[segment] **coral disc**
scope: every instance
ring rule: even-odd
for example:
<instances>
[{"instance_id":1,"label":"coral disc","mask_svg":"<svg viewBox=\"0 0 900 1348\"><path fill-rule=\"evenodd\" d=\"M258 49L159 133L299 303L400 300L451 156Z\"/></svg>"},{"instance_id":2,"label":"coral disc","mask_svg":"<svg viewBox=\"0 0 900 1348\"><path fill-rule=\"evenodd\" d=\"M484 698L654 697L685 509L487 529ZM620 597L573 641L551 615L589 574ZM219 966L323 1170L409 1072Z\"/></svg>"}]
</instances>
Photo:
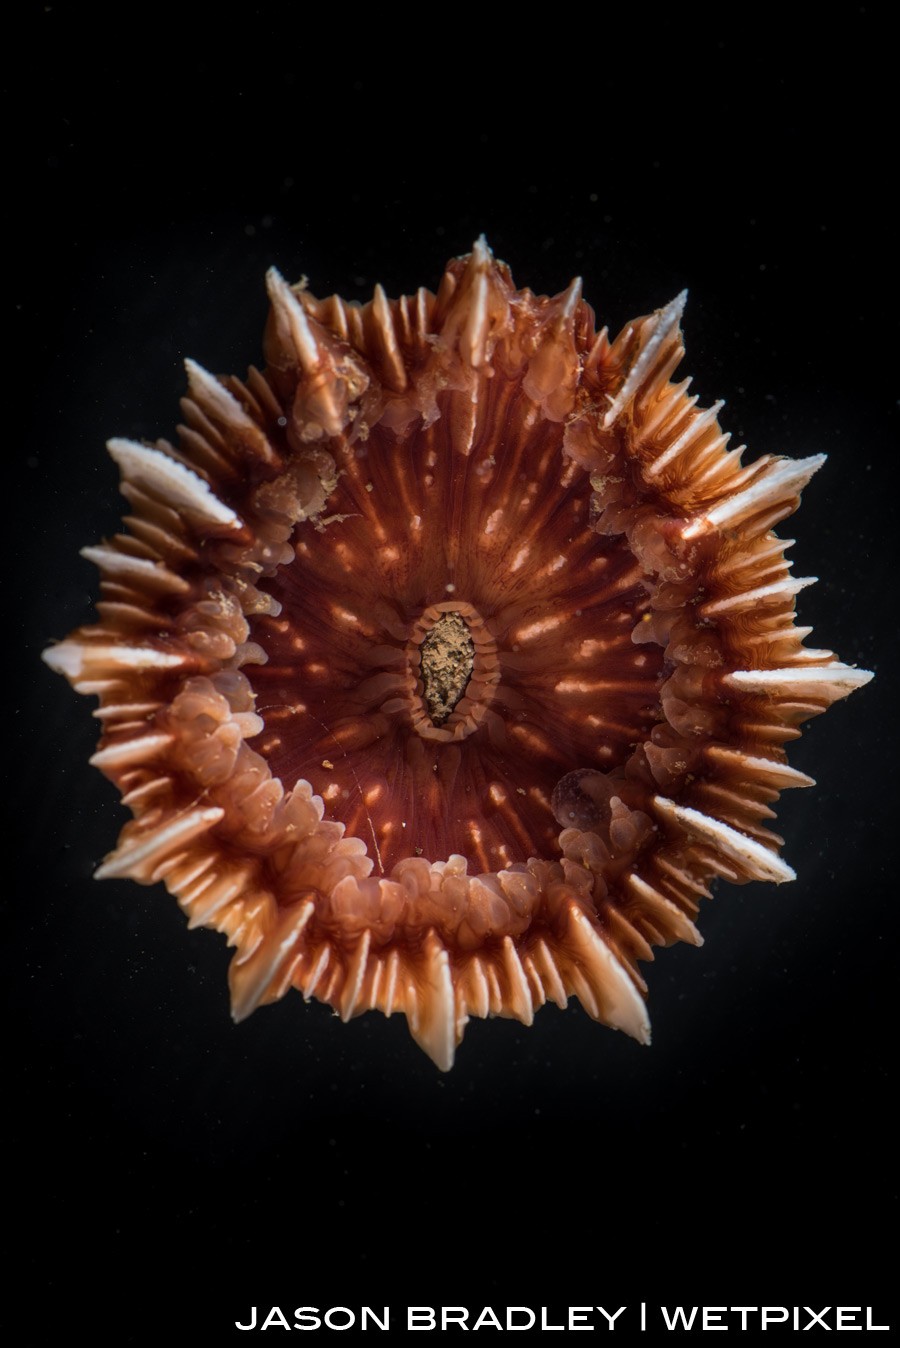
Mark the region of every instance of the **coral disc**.
<instances>
[{"instance_id":1,"label":"coral disc","mask_svg":"<svg viewBox=\"0 0 900 1348\"><path fill-rule=\"evenodd\" d=\"M164 882L195 924L223 930L236 950L229 975L237 1018L294 987L350 1017L371 1008L405 1013L414 1037L442 1069L450 1066L469 1016L504 1015L529 1023L542 1003L577 997L591 1016L646 1042L650 1035L638 962L675 939L701 943L693 920L712 880L793 879L767 823L780 790L812 782L787 764L785 748L803 722L872 677L802 643L809 630L795 626L795 581L773 526L796 509L802 488L824 460L763 457L745 464L717 423L721 403L705 410L672 375L681 360L682 297L608 340L575 284L554 299L520 290L480 240L469 256L450 261L438 290L389 301L380 287L367 305L317 299L271 272L265 372L217 379L192 362L178 444L110 441L129 506L128 531L84 552L103 572L99 621L46 651L45 659L81 691L99 695L103 737L94 761L119 787L134 816L97 874Z\"/></svg>"}]
</instances>

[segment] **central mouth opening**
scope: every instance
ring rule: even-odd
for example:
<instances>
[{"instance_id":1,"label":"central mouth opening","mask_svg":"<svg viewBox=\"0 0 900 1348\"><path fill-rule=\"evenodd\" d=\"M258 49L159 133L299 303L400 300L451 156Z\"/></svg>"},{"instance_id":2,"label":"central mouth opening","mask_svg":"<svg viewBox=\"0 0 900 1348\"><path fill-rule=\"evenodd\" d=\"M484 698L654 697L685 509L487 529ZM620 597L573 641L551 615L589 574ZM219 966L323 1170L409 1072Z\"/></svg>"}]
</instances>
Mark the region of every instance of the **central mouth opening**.
<instances>
[{"instance_id":1,"label":"central mouth opening","mask_svg":"<svg viewBox=\"0 0 900 1348\"><path fill-rule=\"evenodd\" d=\"M465 855L472 874L491 874L534 857L557 856L560 828L607 826L606 785L659 723L659 692L665 673L664 647L632 636L650 605L642 563L620 540L594 531L590 478L561 454L562 426L539 420L529 400L504 409L509 438L485 437L465 462L456 454L447 418L399 443L392 430L338 454L341 475L330 506L336 520L321 531L298 529L291 559L265 580L280 612L252 616L251 635L267 659L246 666L265 728L254 744L285 791L302 779L322 801L326 818L364 845L380 874L389 875L401 860Z\"/></svg>"},{"instance_id":2,"label":"central mouth opening","mask_svg":"<svg viewBox=\"0 0 900 1348\"><path fill-rule=\"evenodd\" d=\"M441 615L422 642L420 662L420 676L423 688L422 695L432 724L439 727L446 722L465 693L474 667L475 648L467 624L459 612L448 612Z\"/></svg>"}]
</instances>

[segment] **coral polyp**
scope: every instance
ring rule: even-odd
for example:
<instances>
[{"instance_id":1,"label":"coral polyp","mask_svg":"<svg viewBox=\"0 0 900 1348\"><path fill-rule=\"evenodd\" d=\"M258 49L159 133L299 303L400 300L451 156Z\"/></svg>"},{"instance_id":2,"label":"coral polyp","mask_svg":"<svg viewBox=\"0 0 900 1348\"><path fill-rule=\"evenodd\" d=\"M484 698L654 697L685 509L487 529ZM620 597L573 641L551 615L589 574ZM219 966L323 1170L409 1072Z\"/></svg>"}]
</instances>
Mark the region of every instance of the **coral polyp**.
<instances>
[{"instance_id":1,"label":"coral polyp","mask_svg":"<svg viewBox=\"0 0 900 1348\"><path fill-rule=\"evenodd\" d=\"M577 281L553 299L519 289L482 241L448 265L438 289L390 301L379 287L367 305L317 298L270 271L265 371L218 379L191 361L178 444L110 441L130 510L126 531L85 552L103 574L97 621L46 651L47 663L99 700L103 739L92 761L117 784L134 816L97 874L166 884L195 925L220 929L235 949L229 979L237 1018L295 988L350 1017L372 1008L405 1014L415 1040L446 1070L471 1016L509 1015L528 1025L542 1003L577 997L589 1015L646 1043L650 1032L639 963L674 940L701 944L695 920L712 881L792 880L769 822L781 790L813 784L786 761L800 724L872 677L803 642L810 631L795 624L796 581L774 527L792 512L823 456L794 461L768 454L747 463L719 426L720 402L705 410L673 374L681 361L683 297L627 325L615 339L598 330Z\"/></svg>"}]
</instances>

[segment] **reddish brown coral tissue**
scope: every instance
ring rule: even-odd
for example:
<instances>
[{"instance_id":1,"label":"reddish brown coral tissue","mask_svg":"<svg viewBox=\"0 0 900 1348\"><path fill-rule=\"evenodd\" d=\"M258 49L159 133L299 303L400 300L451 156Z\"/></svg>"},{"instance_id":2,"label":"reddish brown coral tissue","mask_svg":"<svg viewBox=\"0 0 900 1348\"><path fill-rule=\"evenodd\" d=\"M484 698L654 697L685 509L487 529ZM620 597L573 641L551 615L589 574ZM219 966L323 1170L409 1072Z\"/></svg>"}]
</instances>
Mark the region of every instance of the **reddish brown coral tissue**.
<instances>
[{"instance_id":1,"label":"reddish brown coral tissue","mask_svg":"<svg viewBox=\"0 0 900 1348\"><path fill-rule=\"evenodd\" d=\"M611 343L574 284L552 300L518 289L481 240L469 256L450 261L438 290L390 301L379 287L367 305L317 298L271 271L265 372L217 379L192 362L178 445L110 441L130 510L126 532L84 552L103 572L99 621L48 650L45 659L80 691L98 695L103 737L93 762L119 786L134 816L97 875L165 882L191 920L224 931L235 951L229 975L236 1018L296 987L350 1017L372 1008L405 1013L415 1040L446 1070L470 1016L509 1015L528 1025L542 1003L577 997L589 1015L646 1042L649 1030L638 963L671 941L701 942L693 920L712 880L792 879L767 822L781 790L812 783L785 760L799 724L871 677L802 642L810 630L794 625L795 594L809 581L793 580L774 526L791 513L822 458L742 460L708 409L671 377L681 359L682 299L629 324Z\"/></svg>"}]
</instances>

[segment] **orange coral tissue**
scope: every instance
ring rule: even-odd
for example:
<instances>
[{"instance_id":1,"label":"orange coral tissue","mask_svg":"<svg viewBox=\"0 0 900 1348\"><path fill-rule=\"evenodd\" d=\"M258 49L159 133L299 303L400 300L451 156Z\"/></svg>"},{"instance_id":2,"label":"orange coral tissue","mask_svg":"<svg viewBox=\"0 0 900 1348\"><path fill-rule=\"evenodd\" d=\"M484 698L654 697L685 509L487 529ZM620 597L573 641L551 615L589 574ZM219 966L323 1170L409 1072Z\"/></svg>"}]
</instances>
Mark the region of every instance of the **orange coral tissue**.
<instances>
[{"instance_id":1,"label":"orange coral tissue","mask_svg":"<svg viewBox=\"0 0 900 1348\"><path fill-rule=\"evenodd\" d=\"M438 290L390 301L379 286L367 305L318 299L270 271L265 372L218 379L191 361L178 444L110 441L130 509L126 531L84 553L103 573L99 620L46 651L46 663L98 700L103 736L93 762L118 786L134 816L97 875L166 883L191 921L224 931L235 950L229 980L237 1019L295 987L350 1017L372 1008L405 1014L415 1041L446 1070L470 1016L509 1015L528 1025L542 1003L577 997L589 1015L646 1043L650 1033L638 963L657 945L701 940L693 920L712 880L793 879L767 824L780 791L812 783L785 760L798 725L872 677L804 644L793 610L798 590L773 527L797 508L801 490L824 460L764 456L745 466L709 410L671 377L681 359L681 298L607 339L575 283L552 300L516 288L482 241L447 267Z\"/></svg>"}]
</instances>

